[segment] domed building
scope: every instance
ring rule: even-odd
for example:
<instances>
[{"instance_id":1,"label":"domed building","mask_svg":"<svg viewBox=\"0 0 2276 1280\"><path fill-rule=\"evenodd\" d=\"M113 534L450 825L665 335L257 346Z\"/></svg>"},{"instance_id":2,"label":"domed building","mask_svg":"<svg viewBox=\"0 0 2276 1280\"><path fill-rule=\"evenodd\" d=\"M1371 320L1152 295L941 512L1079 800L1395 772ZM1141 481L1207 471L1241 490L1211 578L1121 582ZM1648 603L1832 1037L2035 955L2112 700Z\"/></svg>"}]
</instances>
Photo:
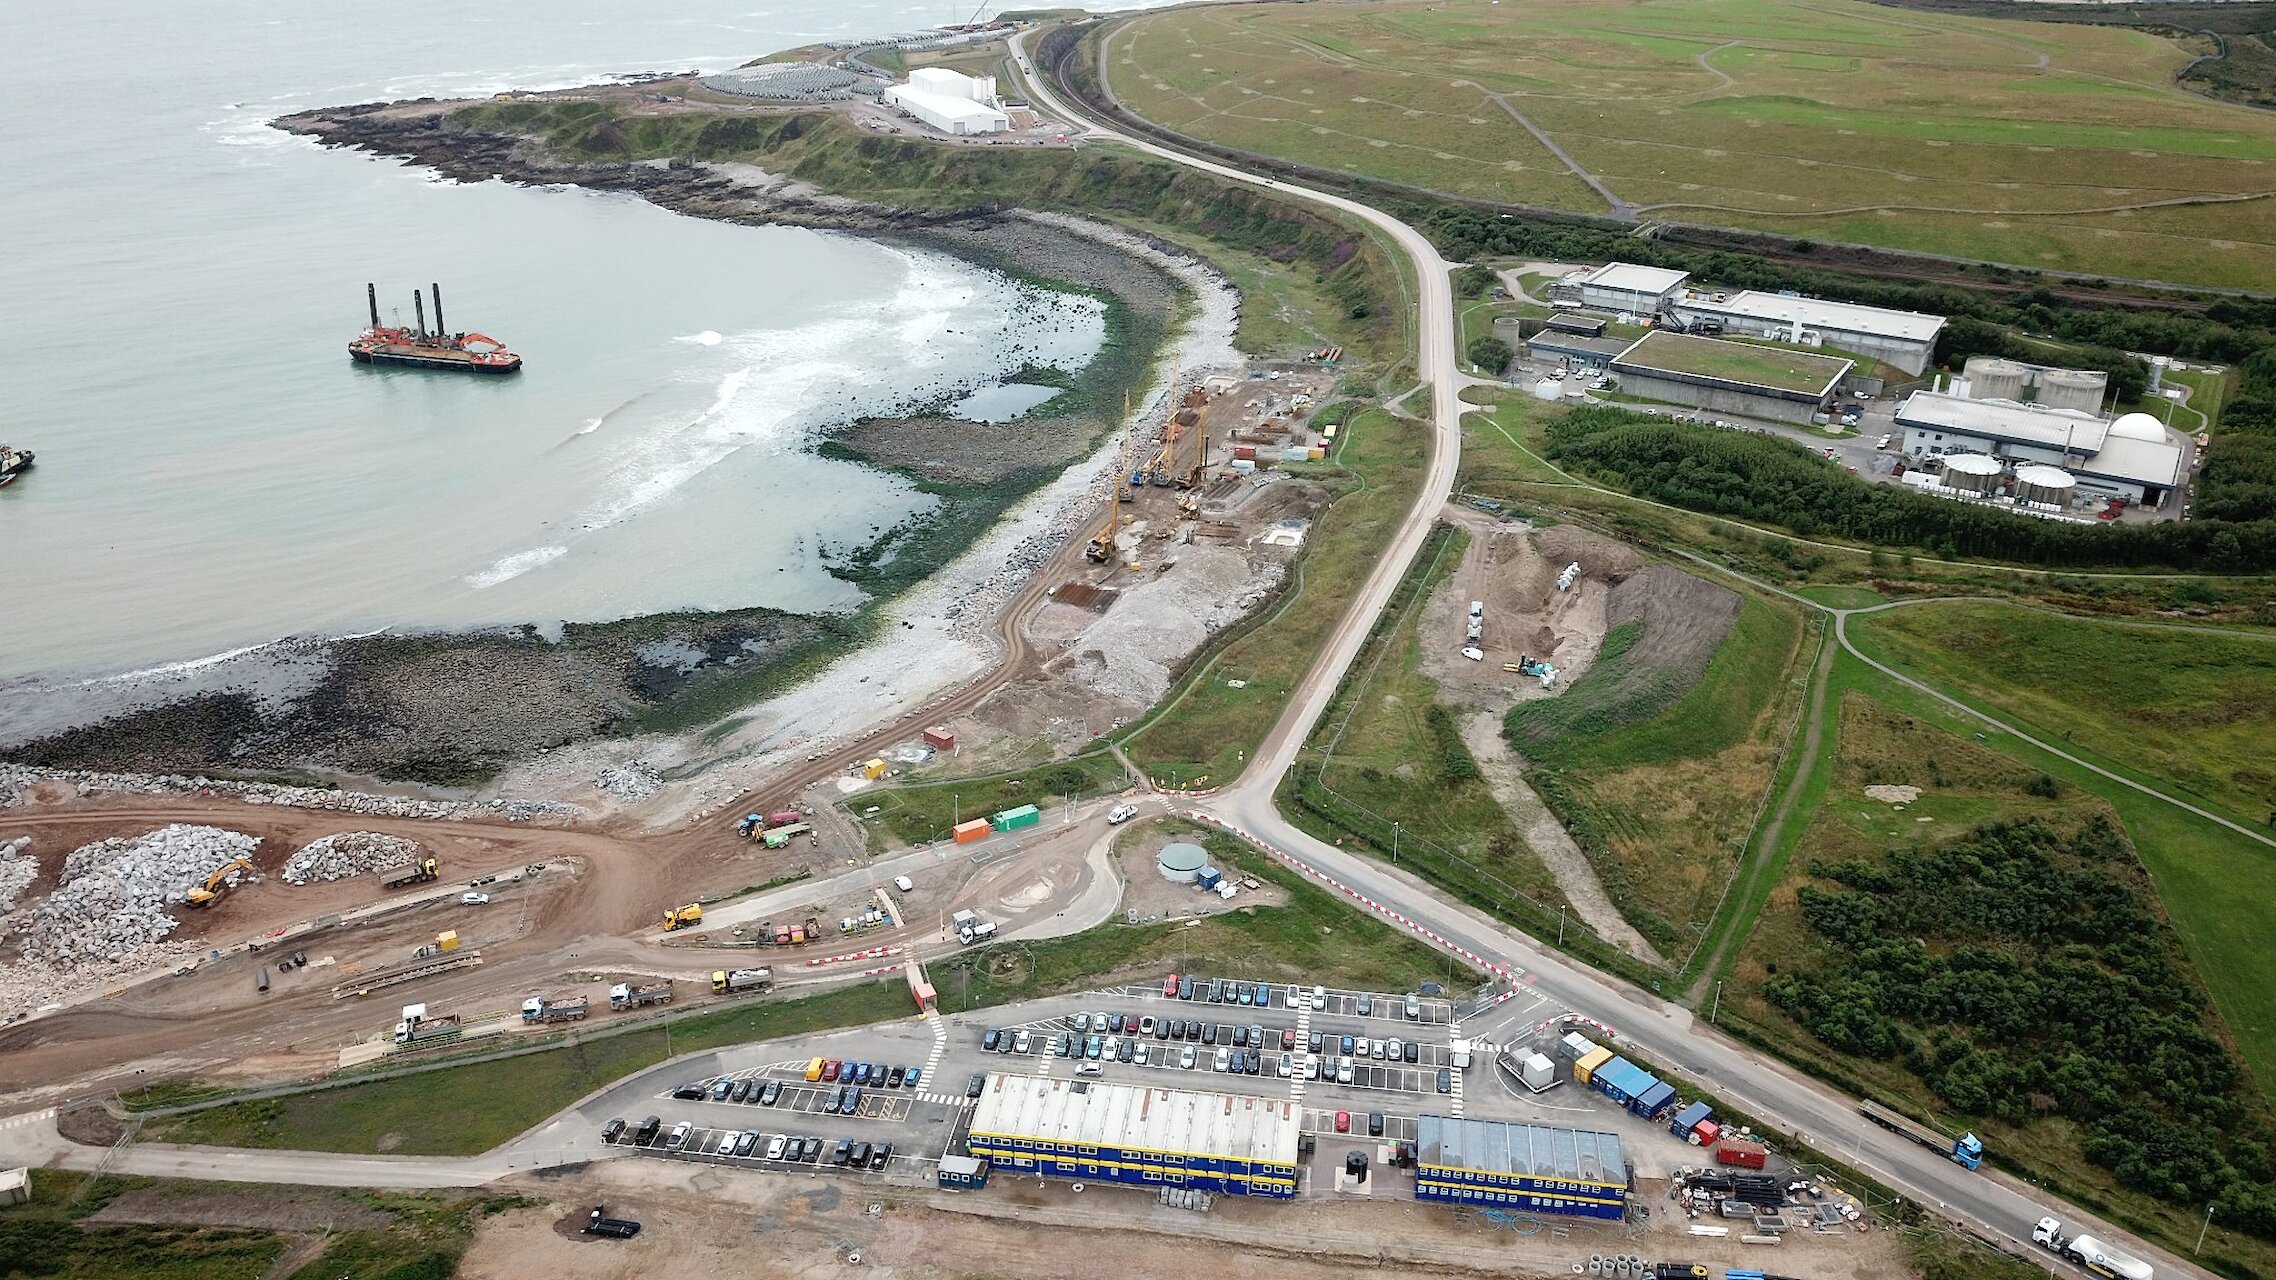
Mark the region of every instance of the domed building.
<instances>
[{"instance_id":1,"label":"domed building","mask_svg":"<svg viewBox=\"0 0 2276 1280\"><path fill-rule=\"evenodd\" d=\"M2182 484L2186 452L2183 440L2149 413L2133 412L2109 421L2085 411L1994 399L1982 400L1942 391L1921 390L1906 397L1894 416L1903 433L1903 451L1916 464L1953 455L1988 454L2012 469L2037 464L2063 469L2075 482L2075 494L2089 498L2122 497L2136 505L2159 507Z\"/></svg>"}]
</instances>

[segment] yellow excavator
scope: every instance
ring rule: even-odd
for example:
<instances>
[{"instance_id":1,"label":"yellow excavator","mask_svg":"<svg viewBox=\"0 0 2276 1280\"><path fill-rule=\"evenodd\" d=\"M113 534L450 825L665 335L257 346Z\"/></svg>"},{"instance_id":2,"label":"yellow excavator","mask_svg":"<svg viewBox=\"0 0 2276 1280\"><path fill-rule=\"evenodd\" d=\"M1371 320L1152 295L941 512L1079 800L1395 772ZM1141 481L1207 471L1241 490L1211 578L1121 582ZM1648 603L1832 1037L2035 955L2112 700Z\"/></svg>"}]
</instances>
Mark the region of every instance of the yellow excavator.
<instances>
[{"instance_id":1,"label":"yellow excavator","mask_svg":"<svg viewBox=\"0 0 2276 1280\"><path fill-rule=\"evenodd\" d=\"M242 858L236 858L213 873L203 885L190 887L185 896L186 904L193 907L211 907L227 894L231 887L227 881L228 876L241 871L247 874L256 874L257 870L251 862Z\"/></svg>"}]
</instances>

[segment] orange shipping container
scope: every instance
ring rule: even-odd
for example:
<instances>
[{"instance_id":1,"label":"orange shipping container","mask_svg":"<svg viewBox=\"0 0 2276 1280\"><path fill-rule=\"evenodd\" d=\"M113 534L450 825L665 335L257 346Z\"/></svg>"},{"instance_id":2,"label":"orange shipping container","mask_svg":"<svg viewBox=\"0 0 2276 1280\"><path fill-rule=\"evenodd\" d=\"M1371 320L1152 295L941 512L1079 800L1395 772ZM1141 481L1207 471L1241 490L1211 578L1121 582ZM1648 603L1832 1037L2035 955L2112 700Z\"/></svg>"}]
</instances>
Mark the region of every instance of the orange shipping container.
<instances>
[{"instance_id":1,"label":"orange shipping container","mask_svg":"<svg viewBox=\"0 0 2276 1280\"><path fill-rule=\"evenodd\" d=\"M956 843L968 843L987 837L992 831L992 827L985 818L966 821L955 826L953 833Z\"/></svg>"},{"instance_id":2,"label":"orange shipping container","mask_svg":"<svg viewBox=\"0 0 2276 1280\"><path fill-rule=\"evenodd\" d=\"M956 736L944 726L935 726L923 730L922 739L925 744L941 751L953 751L956 745Z\"/></svg>"}]
</instances>

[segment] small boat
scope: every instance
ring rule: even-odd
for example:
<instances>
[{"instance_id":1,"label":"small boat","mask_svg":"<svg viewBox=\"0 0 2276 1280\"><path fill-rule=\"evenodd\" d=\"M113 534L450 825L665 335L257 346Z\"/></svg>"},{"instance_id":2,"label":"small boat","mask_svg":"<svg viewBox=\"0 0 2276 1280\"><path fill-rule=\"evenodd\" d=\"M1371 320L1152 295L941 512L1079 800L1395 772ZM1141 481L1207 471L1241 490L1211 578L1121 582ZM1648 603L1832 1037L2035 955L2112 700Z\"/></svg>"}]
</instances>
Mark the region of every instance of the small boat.
<instances>
[{"instance_id":1,"label":"small boat","mask_svg":"<svg viewBox=\"0 0 2276 1280\"><path fill-rule=\"evenodd\" d=\"M415 290L416 329L380 324L375 285L366 284L371 325L347 346L353 360L362 363L500 374L519 371L522 358L485 334L469 332L453 334L444 329L439 284L432 285L436 328L432 333L426 329L424 297Z\"/></svg>"},{"instance_id":2,"label":"small boat","mask_svg":"<svg viewBox=\"0 0 2276 1280\"><path fill-rule=\"evenodd\" d=\"M5 487L32 468L35 456L31 451L18 449L5 445L0 445L0 487Z\"/></svg>"}]
</instances>

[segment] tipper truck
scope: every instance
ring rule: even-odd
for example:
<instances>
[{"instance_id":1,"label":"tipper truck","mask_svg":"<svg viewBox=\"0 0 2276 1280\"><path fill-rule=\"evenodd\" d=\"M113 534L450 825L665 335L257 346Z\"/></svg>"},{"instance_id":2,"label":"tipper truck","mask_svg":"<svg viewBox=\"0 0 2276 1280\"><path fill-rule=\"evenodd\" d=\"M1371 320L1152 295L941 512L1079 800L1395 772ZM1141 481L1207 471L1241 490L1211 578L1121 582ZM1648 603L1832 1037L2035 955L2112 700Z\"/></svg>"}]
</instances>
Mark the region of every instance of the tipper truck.
<instances>
[{"instance_id":1,"label":"tipper truck","mask_svg":"<svg viewBox=\"0 0 2276 1280\"><path fill-rule=\"evenodd\" d=\"M439 866L437 858L428 857L381 870L375 874L382 889L395 889L418 883L430 882L438 878Z\"/></svg>"},{"instance_id":2,"label":"tipper truck","mask_svg":"<svg viewBox=\"0 0 2276 1280\"><path fill-rule=\"evenodd\" d=\"M669 1004L673 998L673 986L669 980L660 983L638 986L628 983L619 983L612 987L609 994L610 1004L613 1009L624 1009L637 1008L655 1004Z\"/></svg>"},{"instance_id":3,"label":"tipper truck","mask_svg":"<svg viewBox=\"0 0 2276 1280\"><path fill-rule=\"evenodd\" d=\"M580 995L572 997L534 997L525 1000L520 1008L522 1021L529 1024L552 1023L583 1020L588 1014L588 998Z\"/></svg>"},{"instance_id":4,"label":"tipper truck","mask_svg":"<svg viewBox=\"0 0 2276 1280\"><path fill-rule=\"evenodd\" d=\"M404 1006L401 1019L393 1030L393 1042L399 1044L416 1044L457 1036L462 1029L462 1018L458 1015L428 1017L426 1005L422 1003Z\"/></svg>"},{"instance_id":5,"label":"tipper truck","mask_svg":"<svg viewBox=\"0 0 2276 1280\"><path fill-rule=\"evenodd\" d=\"M2065 1234L2059 1221L2052 1217L2042 1217L2035 1226L2032 1237L2035 1242L2081 1266L2093 1274L2115 1280L2152 1280L2154 1269L2149 1265L2093 1237L2084 1235L2070 1236Z\"/></svg>"},{"instance_id":6,"label":"tipper truck","mask_svg":"<svg viewBox=\"0 0 2276 1280\"><path fill-rule=\"evenodd\" d=\"M1971 1170L1980 1168L1983 1157L1983 1148L1979 1139L1971 1132L1956 1138L1914 1122L1908 1117L1868 1098L1860 1103L1860 1112L1877 1125L1946 1156L1955 1162Z\"/></svg>"},{"instance_id":7,"label":"tipper truck","mask_svg":"<svg viewBox=\"0 0 2276 1280\"><path fill-rule=\"evenodd\" d=\"M720 993L730 993L769 990L772 986L771 968L743 968L730 971L714 971L712 978L713 991Z\"/></svg>"}]
</instances>

